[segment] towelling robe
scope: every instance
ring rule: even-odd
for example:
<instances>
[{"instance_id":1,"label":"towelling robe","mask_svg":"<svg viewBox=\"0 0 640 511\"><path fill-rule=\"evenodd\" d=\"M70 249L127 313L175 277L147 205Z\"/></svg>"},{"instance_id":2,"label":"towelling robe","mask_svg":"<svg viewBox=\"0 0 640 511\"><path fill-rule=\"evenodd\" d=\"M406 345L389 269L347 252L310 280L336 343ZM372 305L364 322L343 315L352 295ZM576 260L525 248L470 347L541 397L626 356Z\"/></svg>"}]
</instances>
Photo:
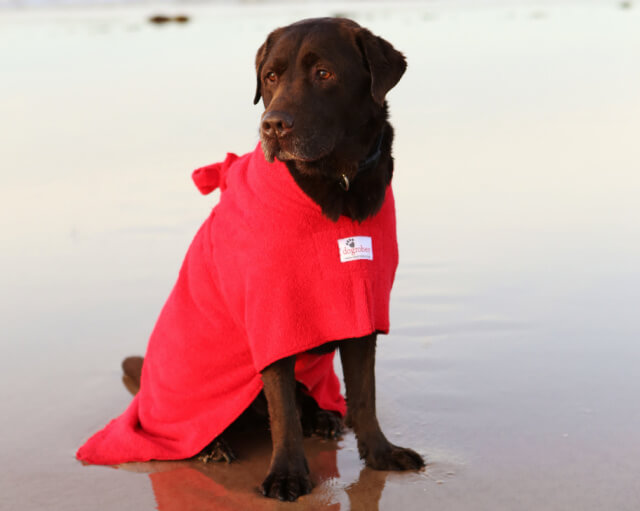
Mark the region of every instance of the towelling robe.
<instances>
[{"instance_id":1,"label":"towelling robe","mask_svg":"<svg viewBox=\"0 0 640 511\"><path fill-rule=\"evenodd\" d=\"M283 162L267 163L259 144L254 151L240 157L229 153L225 161L195 170L193 180L204 195L220 187L221 199L193 239L172 292L162 310L149 341L142 372L141 388L125 412L88 440L77 452L78 459L95 464L116 464L135 461L182 459L196 455L228 426L251 404L263 387L260 371L272 362L296 354L295 376L321 408L345 414L346 407L333 366L333 354L315 355L304 352L330 341L360 337L376 332L389 332L389 299L398 259L393 195L389 186L381 212L359 224L343 216L336 223L323 216L319 207L298 188Z\"/></svg>"}]
</instances>

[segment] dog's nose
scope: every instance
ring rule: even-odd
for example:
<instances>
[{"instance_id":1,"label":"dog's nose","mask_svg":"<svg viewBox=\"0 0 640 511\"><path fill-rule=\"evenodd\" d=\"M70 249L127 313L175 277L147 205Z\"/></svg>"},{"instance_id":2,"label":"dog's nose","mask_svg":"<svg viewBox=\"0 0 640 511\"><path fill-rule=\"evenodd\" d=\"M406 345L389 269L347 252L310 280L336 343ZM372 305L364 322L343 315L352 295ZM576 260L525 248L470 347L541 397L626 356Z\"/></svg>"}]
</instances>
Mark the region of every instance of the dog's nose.
<instances>
[{"instance_id":1,"label":"dog's nose","mask_svg":"<svg viewBox=\"0 0 640 511\"><path fill-rule=\"evenodd\" d=\"M270 111L263 116L261 128L263 135L268 137L275 136L282 137L291 131L294 122L293 117L285 112L279 111Z\"/></svg>"}]
</instances>

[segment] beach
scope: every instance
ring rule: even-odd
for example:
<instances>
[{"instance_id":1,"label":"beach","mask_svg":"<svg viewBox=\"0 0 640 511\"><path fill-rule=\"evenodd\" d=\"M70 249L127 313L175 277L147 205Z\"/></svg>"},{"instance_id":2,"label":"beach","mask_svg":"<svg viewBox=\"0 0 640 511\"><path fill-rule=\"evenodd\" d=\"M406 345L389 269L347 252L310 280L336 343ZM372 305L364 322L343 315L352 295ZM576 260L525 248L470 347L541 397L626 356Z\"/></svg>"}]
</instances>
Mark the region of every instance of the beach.
<instances>
[{"instance_id":1,"label":"beach","mask_svg":"<svg viewBox=\"0 0 640 511\"><path fill-rule=\"evenodd\" d=\"M0 377L2 478L0 510L104 510L306 509L315 510L636 510L640 505L637 477L640 472L640 141L640 6L634 1L503 1L190 4L186 3L0 9L0 243ZM302 18L329 15L347 16L393 43L408 58L408 72L387 97L395 134L393 183L397 209L400 262L391 299L391 332L378 340L377 377L378 418L390 441L416 449L428 461L424 472L377 472L363 467L351 430L339 441L304 440L315 489L292 505L265 499L257 491L269 465L270 443L267 435L242 439L238 461L229 465L187 461L128 464L116 468L81 465L74 453L88 437L125 409L131 398L121 381L120 361L128 355L143 355L152 327L172 287L188 245L220 195L200 196L189 177L193 169L255 148L262 106L253 104L255 52L271 30ZM188 15L187 23L151 24L149 17Z\"/></svg>"}]
</instances>

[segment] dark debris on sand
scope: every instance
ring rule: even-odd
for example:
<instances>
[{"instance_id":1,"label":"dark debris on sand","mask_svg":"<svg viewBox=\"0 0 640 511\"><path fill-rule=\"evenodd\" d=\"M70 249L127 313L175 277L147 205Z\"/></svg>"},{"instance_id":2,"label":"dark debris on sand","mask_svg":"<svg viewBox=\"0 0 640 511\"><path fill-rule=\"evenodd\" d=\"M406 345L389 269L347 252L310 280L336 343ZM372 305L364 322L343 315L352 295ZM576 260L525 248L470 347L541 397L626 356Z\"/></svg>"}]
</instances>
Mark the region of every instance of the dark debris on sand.
<instances>
[{"instance_id":1,"label":"dark debris on sand","mask_svg":"<svg viewBox=\"0 0 640 511\"><path fill-rule=\"evenodd\" d=\"M190 21L189 16L185 15L181 15L171 16L157 14L149 17L148 22L155 24L165 24L170 22L181 23L186 23Z\"/></svg>"}]
</instances>

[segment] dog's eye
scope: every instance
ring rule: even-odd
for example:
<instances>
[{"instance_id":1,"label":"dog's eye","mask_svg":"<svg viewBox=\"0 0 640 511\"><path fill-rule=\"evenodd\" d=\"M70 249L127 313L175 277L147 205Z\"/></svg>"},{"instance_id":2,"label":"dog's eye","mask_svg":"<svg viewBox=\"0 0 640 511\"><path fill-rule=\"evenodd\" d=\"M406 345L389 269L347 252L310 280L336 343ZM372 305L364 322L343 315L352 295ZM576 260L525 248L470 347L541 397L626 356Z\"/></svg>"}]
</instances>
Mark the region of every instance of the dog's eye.
<instances>
[{"instance_id":1,"label":"dog's eye","mask_svg":"<svg viewBox=\"0 0 640 511\"><path fill-rule=\"evenodd\" d=\"M271 71L265 74L265 81L274 82L277 80L277 76L275 72Z\"/></svg>"},{"instance_id":2,"label":"dog's eye","mask_svg":"<svg viewBox=\"0 0 640 511\"><path fill-rule=\"evenodd\" d=\"M324 69L319 69L316 71L316 75L319 79L324 80L328 79L332 77L332 73Z\"/></svg>"}]
</instances>

